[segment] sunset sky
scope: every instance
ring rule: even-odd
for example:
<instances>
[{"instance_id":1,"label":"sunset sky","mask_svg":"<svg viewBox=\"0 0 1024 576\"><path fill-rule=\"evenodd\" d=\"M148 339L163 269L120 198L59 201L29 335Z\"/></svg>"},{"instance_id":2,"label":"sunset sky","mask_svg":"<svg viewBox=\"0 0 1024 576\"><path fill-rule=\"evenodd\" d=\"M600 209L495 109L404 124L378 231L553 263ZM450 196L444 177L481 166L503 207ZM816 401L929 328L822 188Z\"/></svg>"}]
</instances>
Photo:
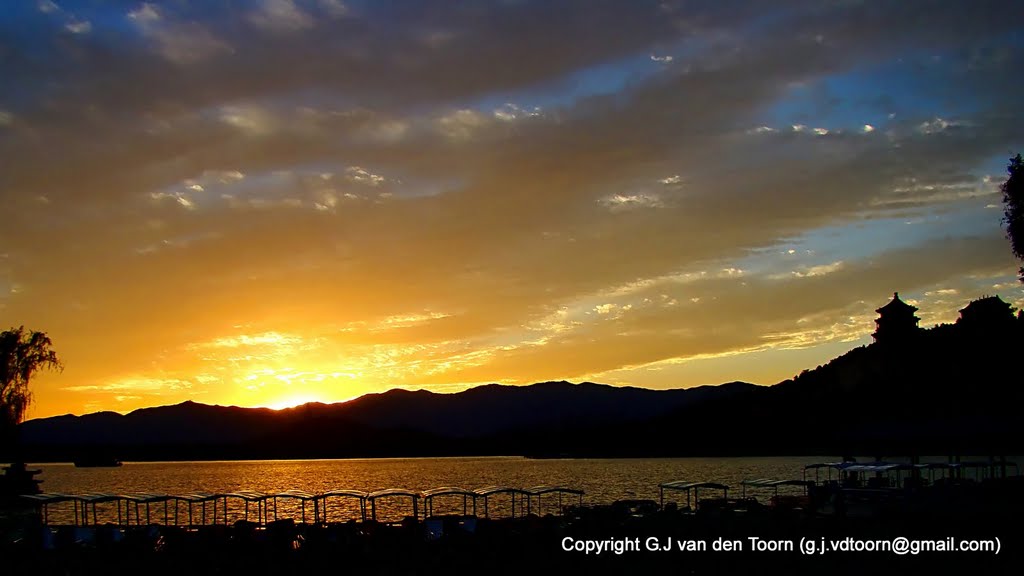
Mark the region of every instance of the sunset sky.
<instances>
[{"instance_id":1,"label":"sunset sky","mask_svg":"<svg viewBox=\"0 0 1024 576\"><path fill-rule=\"evenodd\" d=\"M1020 308L1024 296L1000 221L1007 159L1024 148L1024 32L1020 1L528 1L460 2L301 0L120 2L12 0L0 6L0 325L47 331L67 369L36 379L31 417L137 408L185 401L261 407L339 401L395 387L451 392L488 382L517 383L564 379L667 389L740 380L770 385L870 341L875 311L896 292L921 309L922 327L952 321L971 299L996 293Z\"/></svg>"}]
</instances>

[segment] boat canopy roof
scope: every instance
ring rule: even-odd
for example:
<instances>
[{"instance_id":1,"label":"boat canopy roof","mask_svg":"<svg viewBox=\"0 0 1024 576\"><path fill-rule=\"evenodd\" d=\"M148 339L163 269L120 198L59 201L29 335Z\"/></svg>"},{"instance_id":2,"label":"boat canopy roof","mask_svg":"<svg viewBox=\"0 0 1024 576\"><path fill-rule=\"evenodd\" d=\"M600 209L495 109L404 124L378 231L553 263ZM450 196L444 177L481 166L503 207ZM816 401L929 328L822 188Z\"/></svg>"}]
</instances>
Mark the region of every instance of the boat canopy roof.
<instances>
[{"instance_id":1,"label":"boat canopy roof","mask_svg":"<svg viewBox=\"0 0 1024 576\"><path fill-rule=\"evenodd\" d=\"M843 469L849 472L859 472L870 473L885 472L893 470L905 470L914 469L915 465L907 463L872 462L874 463L853 464Z\"/></svg>"},{"instance_id":2,"label":"boat canopy roof","mask_svg":"<svg viewBox=\"0 0 1024 576\"><path fill-rule=\"evenodd\" d=\"M41 504L50 504L68 501L78 501L92 504L125 500L140 503L149 503L166 501L175 498L181 498L164 494L148 493L131 493L127 494L99 493L68 494L62 493L42 493L21 496L24 498L29 499Z\"/></svg>"},{"instance_id":3,"label":"boat canopy roof","mask_svg":"<svg viewBox=\"0 0 1024 576\"><path fill-rule=\"evenodd\" d=\"M312 500L317 498L317 496L308 492L303 491L301 490L291 489L283 492L270 494L267 496L270 498L289 498L303 500Z\"/></svg>"},{"instance_id":4,"label":"boat canopy roof","mask_svg":"<svg viewBox=\"0 0 1024 576\"><path fill-rule=\"evenodd\" d=\"M808 480L782 480L762 478L762 479L743 480L741 484L745 486L758 487L798 486L804 486L813 485L815 482Z\"/></svg>"},{"instance_id":5,"label":"boat canopy roof","mask_svg":"<svg viewBox=\"0 0 1024 576\"><path fill-rule=\"evenodd\" d=\"M488 486L479 488L473 491L477 496L488 496L500 493L510 493L529 494L526 490L519 488L503 486Z\"/></svg>"},{"instance_id":6,"label":"boat canopy roof","mask_svg":"<svg viewBox=\"0 0 1024 576\"><path fill-rule=\"evenodd\" d=\"M432 498L437 496L450 495L477 496L474 491L458 487L446 486L423 491L420 497L427 498Z\"/></svg>"},{"instance_id":7,"label":"boat canopy roof","mask_svg":"<svg viewBox=\"0 0 1024 576\"><path fill-rule=\"evenodd\" d=\"M564 493L576 495L583 495L584 491L582 490L559 486L546 486L542 485L524 489L525 492L531 495L540 495L550 493Z\"/></svg>"},{"instance_id":8,"label":"boat canopy roof","mask_svg":"<svg viewBox=\"0 0 1024 576\"><path fill-rule=\"evenodd\" d=\"M879 461L864 463L848 461L846 462L816 463L805 466L805 470L823 468L829 468L854 472L885 472L893 470L930 469L982 468L1003 465L1003 462L977 461L949 462L939 462L912 464L908 463ZM1018 465L1014 462L1006 462L1005 465L1013 467Z\"/></svg>"},{"instance_id":9,"label":"boat canopy roof","mask_svg":"<svg viewBox=\"0 0 1024 576\"><path fill-rule=\"evenodd\" d=\"M165 501L181 501L193 503L202 503L224 498L236 498L251 502L255 502L275 498L291 498L305 501L331 497L350 497L363 500L394 496L418 498L429 498L445 495L459 495L477 497L503 493L512 493L533 496L551 493L561 493L577 495L584 495L583 490L561 486L552 486L542 485L529 488L521 488L505 486L488 486L473 490L451 486L438 487L420 492L402 488L391 488L368 492L351 489L338 489L316 494L294 489L276 493L267 493L246 490L224 493L211 493L201 492L181 494L147 493L92 493L72 494L55 492L25 495L21 497L42 504L49 504L67 501L78 501L94 503L122 500L140 503L151 503ZM695 487L722 487L722 485L711 483L695 483Z\"/></svg>"},{"instance_id":10,"label":"boat canopy roof","mask_svg":"<svg viewBox=\"0 0 1024 576\"><path fill-rule=\"evenodd\" d=\"M383 497L396 496L402 496L414 498L418 498L420 496L419 492L401 488L392 488L388 489L384 489L371 492L366 496L367 499L372 500Z\"/></svg>"},{"instance_id":11,"label":"boat canopy roof","mask_svg":"<svg viewBox=\"0 0 1024 576\"><path fill-rule=\"evenodd\" d=\"M91 503L99 503L118 500L126 498L126 496L107 493L91 493L75 494L53 493L42 493L44 494L25 495L24 498L30 498L42 503L53 503L65 501L75 501Z\"/></svg>"},{"instance_id":12,"label":"boat canopy roof","mask_svg":"<svg viewBox=\"0 0 1024 576\"><path fill-rule=\"evenodd\" d=\"M40 493L38 494L29 494L20 496L23 498L32 500L42 504L48 504L74 500L79 498L75 495L60 493Z\"/></svg>"},{"instance_id":13,"label":"boat canopy roof","mask_svg":"<svg viewBox=\"0 0 1024 576\"><path fill-rule=\"evenodd\" d=\"M265 500L269 497L267 494L256 491L240 491L223 494L221 496L239 498L246 501L251 502Z\"/></svg>"},{"instance_id":14,"label":"boat canopy roof","mask_svg":"<svg viewBox=\"0 0 1024 576\"><path fill-rule=\"evenodd\" d=\"M363 491L348 489L340 489L338 490L332 490L321 494L321 497L331 497L335 496L342 497L351 497L361 499L367 499L368 493Z\"/></svg>"},{"instance_id":15,"label":"boat canopy roof","mask_svg":"<svg viewBox=\"0 0 1024 576\"><path fill-rule=\"evenodd\" d=\"M659 488L675 490L687 490L701 488L709 488L721 490L728 490L729 486L723 484L711 482L696 482L674 481L659 484Z\"/></svg>"},{"instance_id":16,"label":"boat canopy roof","mask_svg":"<svg viewBox=\"0 0 1024 576\"><path fill-rule=\"evenodd\" d=\"M131 494L114 495L99 501L109 501L121 499L139 503L151 503L169 501L174 497L166 494L156 493L129 493Z\"/></svg>"},{"instance_id":17,"label":"boat canopy roof","mask_svg":"<svg viewBox=\"0 0 1024 576\"><path fill-rule=\"evenodd\" d=\"M829 468L842 470L859 463L856 462L848 461L843 462L838 462L816 463L809 464L804 467L804 470L824 468Z\"/></svg>"},{"instance_id":18,"label":"boat canopy roof","mask_svg":"<svg viewBox=\"0 0 1024 576\"><path fill-rule=\"evenodd\" d=\"M190 493L192 494L173 495L168 498L172 499L194 503L212 501L223 496L219 494L203 493Z\"/></svg>"}]
</instances>

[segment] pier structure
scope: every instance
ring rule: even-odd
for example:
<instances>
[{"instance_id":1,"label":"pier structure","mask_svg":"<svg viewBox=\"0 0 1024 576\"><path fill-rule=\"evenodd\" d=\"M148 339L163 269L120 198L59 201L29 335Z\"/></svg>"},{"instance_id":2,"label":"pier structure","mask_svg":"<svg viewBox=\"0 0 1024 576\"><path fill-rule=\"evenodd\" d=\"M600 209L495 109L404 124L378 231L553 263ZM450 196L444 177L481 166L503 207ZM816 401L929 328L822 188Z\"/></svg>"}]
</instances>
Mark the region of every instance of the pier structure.
<instances>
[{"instance_id":1,"label":"pier structure","mask_svg":"<svg viewBox=\"0 0 1024 576\"><path fill-rule=\"evenodd\" d=\"M557 495L557 510L561 511L563 508L563 496L577 496L577 506L582 507L584 491L582 490L568 488L557 486L550 486L542 485L525 489L526 494L527 514L532 512L533 499L536 497L538 512L543 511L541 499L543 495L552 494Z\"/></svg>"},{"instance_id":2,"label":"pier structure","mask_svg":"<svg viewBox=\"0 0 1024 576\"><path fill-rule=\"evenodd\" d=\"M659 485L660 506L664 509L665 503L665 491L685 492L687 500L687 508L690 509L692 504L692 509L696 510L700 507L699 492L700 489L711 489L723 492L723 499L728 499L729 486L723 484L712 482L701 482L671 481Z\"/></svg>"},{"instance_id":3,"label":"pier structure","mask_svg":"<svg viewBox=\"0 0 1024 576\"><path fill-rule=\"evenodd\" d=\"M80 494L44 493L25 495L21 497L37 507L43 525L99 526L104 523L112 523L116 515L116 525L122 527L162 524L166 526L193 527L230 524L239 521L265 526L283 518L278 507L285 501L292 501L293 520L306 524L327 524L341 520L337 516L337 501L355 501L355 515L347 520L378 522L378 501L402 498L409 503L407 518L426 519L435 515L435 500L447 497L462 498L462 516L476 517L479 511L485 519L491 515L491 497L507 494L511 497L511 518L532 514L534 500L541 511L541 496L557 494L559 515L564 509L563 503L569 495L582 507L584 490L558 486L540 486L529 488L490 486L472 490L456 487L443 487L420 491L398 488L390 488L369 492L351 489L338 489L316 494L298 490L269 493L242 491L223 493L162 494L158 493L84 493ZM56 515L64 521L53 521L59 506L69 506ZM335 503L335 514L331 515L329 503Z\"/></svg>"},{"instance_id":4,"label":"pier structure","mask_svg":"<svg viewBox=\"0 0 1024 576\"><path fill-rule=\"evenodd\" d=\"M518 518L544 513L543 498L557 498L557 516L566 513L568 499L576 510L583 509L583 490L561 486L541 486L530 487L490 486L475 489L447 486L420 491L401 488L390 488L368 492L351 489L338 489L316 494L298 490L269 493L252 491L176 494L140 493L29 494L20 497L36 506L42 525L98 526L106 523L122 527L160 524L188 528L243 522L264 527L278 521L300 522L305 525L325 525L348 521L381 523L380 515L382 502L388 502L384 509L416 522L437 517L451 517L491 519L497 504L505 517ZM812 515L831 515L908 506L927 506L937 498L962 498L966 503L986 490L986 485L1018 486L1021 479L1017 463L994 459L989 461L914 462L852 461L816 463L804 466L802 479L749 478L740 482L740 498L729 499L731 486L715 482L671 481L658 484L659 500L620 500L610 507L641 515L665 510L691 514L724 510L784 509ZM766 507L747 495L749 491L767 491L773 494ZM665 501L668 493L686 494L686 507ZM347 518L339 518L339 512L347 512ZM448 513L436 514L437 507ZM1007 475L1006 470L1011 469L1017 474Z\"/></svg>"},{"instance_id":5,"label":"pier structure","mask_svg":"<svg viewBox=\"0 0 1024 576\"><path fill-rule=\"evenodd\" d=\"M918 483L923 479L923 472L928 474L928 484L948 484L969 480L979 482L984 480L1005 477L1009 468L1014 468L1014 473L1010 476L1020 476L1020 471L1017 462L991 459L993 460L982 460L918 463L892 462L878 461L863 463L852 461L815 463L804 466L803 481L810 484L839 485L853 488L866 487L874 488L885 487L900 487L907 481L917 479ZM813 481L809 479L811 470L814 477ZM821 470L825 470L823 483ZM912 472L904 477L903 472Z\"/></svg>"},{"instance_id":6,"label":"pier structure","mask_svg":"<svg viewBox=\"0 0 1024 576\"><path fill-rule=\"evenodd\" d=\"M376 504L379 499L396 497L401 498L410 498L412 509L412 518L418 518L418 506L421 495L417 492L410 490L398 488L392 488L371 492L366 495L366 500L370 503L371 520L377 521L377 508Z\"/></svg>"}]
</instances>

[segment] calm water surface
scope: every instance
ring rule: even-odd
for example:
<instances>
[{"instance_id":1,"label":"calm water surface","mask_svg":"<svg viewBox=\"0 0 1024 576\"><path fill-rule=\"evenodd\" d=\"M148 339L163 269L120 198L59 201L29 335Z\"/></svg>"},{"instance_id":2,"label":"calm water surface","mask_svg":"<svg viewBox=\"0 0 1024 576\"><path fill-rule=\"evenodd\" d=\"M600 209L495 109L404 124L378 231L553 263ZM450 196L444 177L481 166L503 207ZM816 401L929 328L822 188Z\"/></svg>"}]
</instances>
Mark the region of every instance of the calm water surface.
<instances>
[{"instance_id":1,"label":"calm water surface","mask_svg":"<svg viewBox=\"0 0 1024 576\"><path fill-rule=\"evenodd\" d=\"M317 493L338 489L376 490L384 488L402 488L422 490L443 486L457 486L470 489L491 485L528 487L545 484L566 486L585 490L584 504L610 503L620 499L658 499L658 483L674 480L721 482L739 490L740 480L756 478L800 479L805 464L835 459L818 457L633 459L529 459L518 457L470 458L361 459L329 460L183 462L128 462L118 468L77 468L70 464L40 464L32 467L41 469L42 489L47 492L82 493L94 492L115 493L146 492L181 494L200 492L217 493L250 490L271 493L294 489ZM332 520L356 513L355 503L336 499L329 502ZM450 497L435 503L435 513L462 511L462 497ZM408 512L408 502L382 502L379 511L399 518ZM508 513L506 499L499 496L489 507L492 514ZM294 503L281 501L281 509L291 514L296 510ZM234 520L241 511L241 504L236 504L237 510L229 510L229 520ZM116 514L111 504L99 514ZM556 498L549 497L544 506L553 506Z\"/></svg>"},{"instance_id":2,"label":"calm water surface","mask_svg":"<svg viewBox=\"0 0 1024 576\"><path fill-rule=\"evenodd\" d=\"M164 493L227 492L246 490L273 492L295 489L318 493L334 489L354 489L368 491L395 487L422 490L443 486L458 486L471 489L491 485L526 487L545 484L583 488L590 503L606 503L625 498L657 498L659 483L673 480L714 481L738 487L741 480L751 478L800 478L805 464L830 460L819 457L632 459L529 459L518 457L483 457L478 458L443 458L181 462L128 462L118 468L77 468L70 464L40 464L32 467L42 470L43 491L72 493L95 492L157 492Z\"/></svg>"}]
</instances>

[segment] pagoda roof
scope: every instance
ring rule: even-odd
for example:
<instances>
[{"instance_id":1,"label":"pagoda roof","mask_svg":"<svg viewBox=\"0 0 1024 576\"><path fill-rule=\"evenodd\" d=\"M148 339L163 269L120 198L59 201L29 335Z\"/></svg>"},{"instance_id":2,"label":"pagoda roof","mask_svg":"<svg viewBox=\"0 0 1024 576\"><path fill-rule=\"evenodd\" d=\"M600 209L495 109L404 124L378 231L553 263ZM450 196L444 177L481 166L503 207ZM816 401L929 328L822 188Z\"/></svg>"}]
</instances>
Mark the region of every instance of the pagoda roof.
<instances>
[{"instance_id":1,"label":"pagoda roof","mask_svg":"<svg viewBox=\"0 0 1024 576\"><path fill-rule=\"evenodd\" d=\"M898 292L894 292L893 299L886 305L876 310L876 312L880 314L896 312L899 313L908 311L912 313L919 309L902 301L899 297Z\"/></svg>"},{"instance_id":2,"label":"pagoda roof","mask_svg":"<svg viewBox=\"0 0 1024 576\"><path fill-rule=\"evenodd\" d=\"M990 310L1005 313L1010 311L1012 317L1012 307L1010 303L1006 302L997 295L995 296L986 296L976 300L971 301L967 306L958 312L963 313L966 311L981 310Z\"/></svg>"}]
</instances>

